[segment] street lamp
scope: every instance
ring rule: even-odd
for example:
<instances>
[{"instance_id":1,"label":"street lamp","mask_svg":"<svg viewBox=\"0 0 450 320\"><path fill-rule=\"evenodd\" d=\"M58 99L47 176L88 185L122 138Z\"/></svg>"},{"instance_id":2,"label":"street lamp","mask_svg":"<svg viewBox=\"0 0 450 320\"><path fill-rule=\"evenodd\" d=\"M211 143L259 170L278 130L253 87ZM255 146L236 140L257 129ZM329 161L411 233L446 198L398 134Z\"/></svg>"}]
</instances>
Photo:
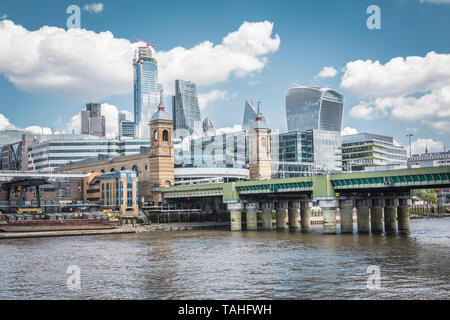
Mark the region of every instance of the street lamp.
<instances>
[{"instance_id":1,"label":"street lamp","mask_svg":"<svg viewBox=\"0 0 450 320\"><path fill-rule=\"evenodd\" d=\"M405 136L408 137L409 141L409 145L410 155L409 159L410 158L408 162L410 163L408 165L410 169L411 165L411 159L412 155L411 146L411 137L415 135L412 133L410 133Z\"/></svg>"}]
</instances>

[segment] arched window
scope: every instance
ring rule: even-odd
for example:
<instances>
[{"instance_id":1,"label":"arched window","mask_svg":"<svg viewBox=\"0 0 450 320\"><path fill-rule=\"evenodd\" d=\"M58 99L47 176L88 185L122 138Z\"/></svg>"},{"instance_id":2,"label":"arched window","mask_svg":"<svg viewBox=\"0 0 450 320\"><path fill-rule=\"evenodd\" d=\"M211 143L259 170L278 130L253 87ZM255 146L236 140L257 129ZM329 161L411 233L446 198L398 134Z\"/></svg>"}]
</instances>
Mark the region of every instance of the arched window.
<instances>
[{"instance_id":1,"label":"arched window","mask_svg":"<svg viewBox=\"0 0 450 320\"><path fill-rule=\"evenodd\" d=\"M166 142L169 140L169 135L167 130L164 130L163 133L163 141Z\"/></svg>"},{"instance_id":2,"label":"arched window","mask_svg":"<svg viewBox=\"0 0 450 320\"><path fill-rule=\"evenodd\" d=\"M103 173L105 173L105 170L103 169L100 171Z\"/></svg>"},{"instance_id":3,"label":"arched window","mask_svg":"<svg viewBox=\"0 0 450 320\"><path fill-rule=\"evenodd\" d=\"M264 148L266 147L266 142L267 144L266 139L265 137L262 137L261 142L261 147L265 147Z\"/></svg>"},{"instance_id":4,"label":"arched window","mask_svg":"<svg viewBox=\"0 0 450 320\"><path fill-rule=\"evenodd\" d=\"M115 169L113 168L111 168L110 172L115 172Z\"/></svg>"},{"instance_id":5,"label":"arched window","mask_svg":"<svg viewBox=\"0 0 450 320\"><path fill-rule=\"evenodd\" d=\"M122 166L121 171L126 170L126 169L127 168L123 167Z\"/></svg>"},{"instance_id":6,"label":"arched window","mask_svg":"<svg viewBox=\"0 0 450 320\"><path fill-rule=\"evenodd\" d=\"M138 174L138 169L137 165L133 165L132 168L132 170L136 172L137 176Z\"/></svg>"},{"instance_id":7,"label":"arched window","mask_svg":"<svg viewBox=\"0 0 450 320\"><path fill-rule=\"evenodd\" d=\"M157 130L154 130L153 135L155 143L157 140L158 142L158 134Z\"/></svg>"}]
</instances>

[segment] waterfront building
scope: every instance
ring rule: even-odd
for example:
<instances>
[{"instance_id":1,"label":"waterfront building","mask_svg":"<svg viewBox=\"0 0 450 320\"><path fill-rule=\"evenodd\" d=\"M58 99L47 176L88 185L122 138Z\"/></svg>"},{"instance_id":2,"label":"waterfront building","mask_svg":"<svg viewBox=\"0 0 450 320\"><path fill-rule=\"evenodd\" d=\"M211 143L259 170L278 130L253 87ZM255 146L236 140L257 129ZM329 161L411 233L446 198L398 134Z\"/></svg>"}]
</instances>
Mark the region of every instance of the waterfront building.
<instances>
[{"instance_id":1,"label":"waterfront building","mask_svg":"<svg viewBox=\"0 0 450 320\"><path fill-rule=\"evenodd\" d=\"M127 139L123 140L117 139L108 139L91 136L82 136L82 138L71 135L55 135L54 138L28 146L28 170L44 172L53 172L55 168L62 167L71 163L86 160L97 160L101 157L109 159L113 157L131 155L140 153L140 147L149 147L149 141L144 139Z\"/></svg>"},{"instance_id":2,"label":"waterfront building","mask_svg":"<svg viewBox=\"0 0 450 320\"><path fill-rule=\"evenodd\" d=\"M343 169L346 171L363 171L384 170L406 168L407 164L407 152L405 148L394 143L393 137L367 133L360 133L356 134L342 136L342 153Z\"/></svg>"},{"instance_id":3,"label":"waterfront building","mask_svg":"<svg viewBox=\"0 0 450 320\"><path fill-rule=\"evenodd\" d=\"M105 117L101 115L101 103L87 103L85 110L81 111L81 134L87 134L102 137L106 136L106 128Z\"/></svg>"},{"instance_id":4,"label":"waterfront building","mask_svg":"<svg viewBox=\"0 0 450 320\"><path fill-rule=\"evenodd\" d=\"M175 80L175 96L173 96L172 101L174 128L177 137L185 137L194 133L201 133L199 127L201 124L201 115L198 102L196 87L195 83L189 81L179 80Z\"/></svg>"},{"instance_id":5,"label":"waterfront building","mask_svg":"<svg viewBox=\"0 0 450 320\"><path fill-rule=\"evenodd\" d=\"M305 176L328 172L338 172L342 170L341 140L340 133L334 131L309 130L301 132L290 132L272 136L272 143L275 148L278 148L278 157L274 161L272 165L274 176L278 178Z\"/></svg>"},{"instance_id":6,"label":"waterfront building","mask_svg":"<svg viewBox=\"0 0 450 320\"><path fill-rule=\"evenodd\" d=\"M135 58L133 62L134 76L134 121L136 125L136 136L142 139L148 139L149 137L148 123L149 123L152 115L156 109L160 100L162 85L158 83L158 69L157 62L153 55L152 49L148 46L140 46L137 50Z\"/></svg>"},{"instance_id":7,"label":"waterfront building","mask_svg":"<svg viewBox=\"0 0 450 320\"><path fill-rule=\"evenodd\" d=\"M138 178L136 172L131 170L120 171L105 173L100 175L101 202L105 208L116 210L119 210L121 217L138 216L139 211L138 207L139 199L139 195Z\"/></svg>"},{"instance_id":8,"label":"waterfront building","mask_svg":"<svg viewBox=\"0 0 450 320\"><path fill-rule=\"evenodd\" d=\"M85 175L87 176L83 178L83 184L82 188L83 196L83 200L85 203L94 204L100 204L102 199L101 200L100 185L100 177L102 174L102 172L92 172Z\"/></svg>"},{"instance_id":9,"label":"waterfront building","mask_svg":"<svg viewBox=\"0 0 450 320\"><path fill-rule=\"evenodd\" d=\"M344 98L343 95L332 89L320 87L314 87L301 86L288 89L286 93L286 111L288 132L300 132L308 130L335 131L340 132L342 127Z\"/></svg>"},{"instance_id":10,"label":"waterfront building","mask_svg":"<svg viewBox=\"0 0 450 320\"><path fill-rule=\"evenodd\" d=\"M450 151L438 152L430 152L426 149L424 153L420 154L414 154L408 159L408 163L412 168L435 167L442 166L446 166L450 165Z\"/></svg>"}]
</instances>

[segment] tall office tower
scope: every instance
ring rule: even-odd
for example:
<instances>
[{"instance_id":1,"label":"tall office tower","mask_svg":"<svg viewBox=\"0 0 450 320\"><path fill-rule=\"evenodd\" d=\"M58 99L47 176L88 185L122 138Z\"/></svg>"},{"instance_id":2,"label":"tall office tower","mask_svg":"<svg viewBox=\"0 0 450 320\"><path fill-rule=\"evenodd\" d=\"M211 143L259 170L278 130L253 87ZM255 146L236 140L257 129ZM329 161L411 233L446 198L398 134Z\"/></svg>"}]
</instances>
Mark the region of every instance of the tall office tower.
<instances>
[{"instance_id":1,"label":"tall office tower","mask_svg":"<svg viewBox=\"0 0 450 320\"><path fill-rule=\"evenodd\" d=\"M106 128L105 117L101 115L101 104L97 103L86 103L86 110L81 111L81 134L88 134L103 137L106 135Z\"/></svg>"},{"instance_id":2,"label":"tall office tower","mask_svg":"<svg viewBox=\"0 0 450 320\"><path fill-rule=\"evenodd\" d=\"M136 137L136 127L134 121L128 120L125 113L119 112L119 137L121 138L125 137L134 138Z\"/></svg>"},{"instance_id":3,"label":"tall office tower","mask_svg":"<svg viewBox=\"0 0 450 320\"><path fill-rule=\"evenodd\" d=\"M249 100L245 100L242 128L244 130L249 130L253 124L257 115L257 111L253 103L253 101ZM262 120L266 121L266 120L263 115Z\"/></svg>"},{"instance_id":4,"label":"tall office tower","mask_svg":"<svg viewBox=\"0 0 450 320\"><path fill-rule=\"evenodd\" d=\"M343 95L335 91L328 88L300 86L294 88L288 89L286 93L286 111L288 130L290 132L312 130L341 131L343 116Z\"/></svg>"},{"instance_id":5,"label":"tall office tower","mask_svg":"<svg viewBox=\"0 0 450 320\"><path fill-rule=\"evenodd\" d=\"M162 89L162 85L158 83L158 71L157 62L153 55L151 48L148 46L144 47L140 46L137 50L135 58L133 62L134 74L134 121L136 125L137 136L142 139L149 138L149 133L148 126L152 116L158 106L160 98L160 93Z\"/></svg>"},{"instance_id":6,"label":"tall office tower","mask_svg":"<svg viewBox=\"0 0 450 320\"><path fill-rule=\"evenodd\" d=\"M195 83L189 81L175 80L175 95L172 100L173 108L174 129L179 131L175 133L177 137L184 137L192 134L201 132L201 116L198 101L196 87Z\"/></svg>"}]
</instances>

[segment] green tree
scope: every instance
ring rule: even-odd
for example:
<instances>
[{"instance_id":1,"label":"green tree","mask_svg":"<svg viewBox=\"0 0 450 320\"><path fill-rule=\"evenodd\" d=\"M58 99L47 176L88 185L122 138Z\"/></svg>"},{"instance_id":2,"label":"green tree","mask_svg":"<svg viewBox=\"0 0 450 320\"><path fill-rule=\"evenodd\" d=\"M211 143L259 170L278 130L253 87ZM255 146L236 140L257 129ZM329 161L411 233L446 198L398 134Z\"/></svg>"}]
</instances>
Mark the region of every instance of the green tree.
<instances>
[{"instance_id":1,"label":"green tree","mask_svg":"<svg viewBox=\"0 0 450 320\"><path fill-rule=\"evenodd\" d=\"M433 203L437 204L438 200L434 189L418 189L420 190L415 190L413 191L413 195L414 195L421 200L426 202L429 203Z\"/></svg>"}]
</instances>

